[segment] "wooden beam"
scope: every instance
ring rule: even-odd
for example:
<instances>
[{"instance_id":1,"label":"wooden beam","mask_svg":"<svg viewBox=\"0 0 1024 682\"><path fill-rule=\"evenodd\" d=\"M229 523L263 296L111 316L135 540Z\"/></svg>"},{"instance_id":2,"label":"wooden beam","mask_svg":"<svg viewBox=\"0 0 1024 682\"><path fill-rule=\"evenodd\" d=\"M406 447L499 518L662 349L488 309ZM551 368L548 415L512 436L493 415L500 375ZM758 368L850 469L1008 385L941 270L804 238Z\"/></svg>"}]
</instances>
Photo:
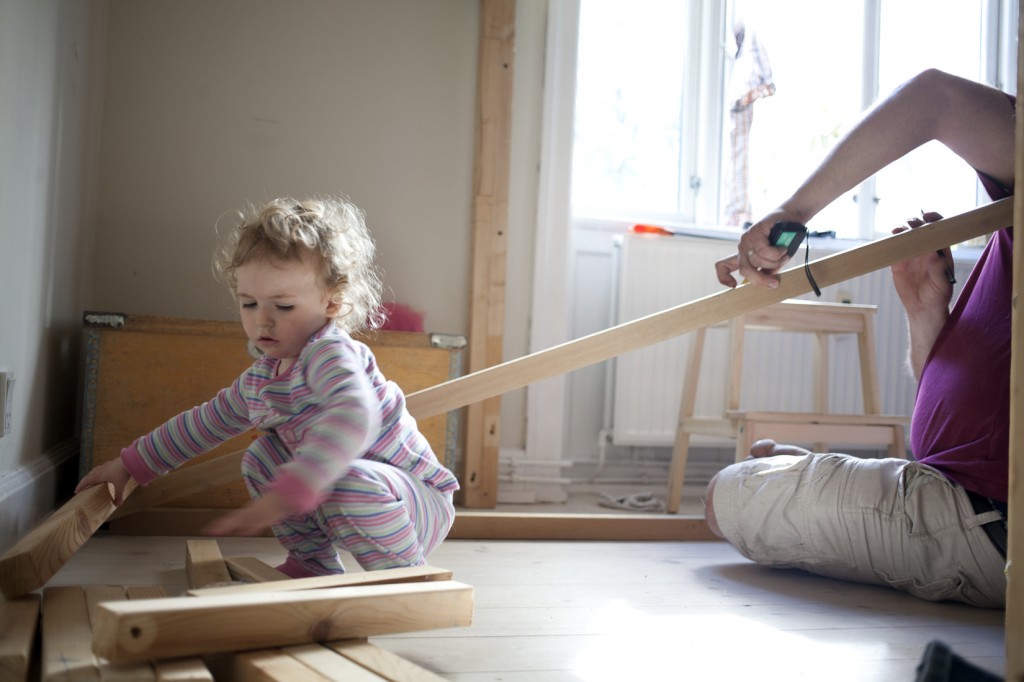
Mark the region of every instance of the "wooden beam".
<instances>
[{"instance_id":1,"label":"wooden beam","mask_svg":"<svg viewBox=\"0 0 1024 682\"><path fill-rule=\"evenodd\" d=\"M90 635L90 621L85 594L81 586L61 586L46 588L43 593L42 612L42 680L46 682L60 680L100 680L99 660L89 647Z\"/></svg>"},{"instance_id":2,"label":"wooden beam","mask_svg":"<svg viewBox=\"0 0 1024 682\"><path fill-rule=\"evenodd\" d=\"M152 661L153 667L157 674L158 682L213 682L214 678L211 672L202 659L197 658L182 658ZM167 596L163 587L154 585L135 585L124 588L129 599L146 599L163 598Z\"/></svg>"},{"instance_id":3,"label":"wooden beam","mask_svg":"<svg viewBox=\"0 0 1024 682\"><path fill-rule=\"evenodd\" d=\"M147 486L139 488L110 515L110 520L116 520L140 510L150 508L191 495L207 492L227 482L241 479L241 461L245 451L241 450L222 455L201 463L177 470L155 480Z\"/></svg>"},{"instance_id":4,"label":"wooden beam","mask_svg":"<svg viewBox=\"0 0 1024 682\"><path fill-rule=\"evenodd\" d=\"M343 680L347 682L386 682L387 678L381 676L345 656L341 655L330 647L318 645L300 645L281 649L282 653L287 654L329 680ZM291 678L287 678L284 682L290 682Z\"/></svg>"},{"instance_id":5,"label":"wooden beam","mask_svg":"<svg viewBox=\"0 0 1024 682\"><path fill-rule=\"evenodd\" d=\"M469 311L468 370L473 372L499 364L503 358L503 341L510 172L511 114L515 37L515 0L481 0L479 45L477 71L476 138L473 182L471 290ZM494 507L497 499L497 457L499 444L500 396L495 394L470 405L467 411L464 471L460 472L462 503L469 507Z\"/></svg>"},{"instance_id":6,"label":"wooden beam","mask_svg":"<svg viewBox=\"0 0 1024 682\"><path fill-rule=\"evenodd\" d=\"M425 583L365 586L253 595L167 598L102 604L98 608L93 630L93 651L113 661L143 660L228 652L440 628L469 626L472 622L473 587L452 580Z\"/></svg>"},{"instance_id":7,"label":"wooden beam","mask_svg":"<svg viewBox=\"0 0 1024 682\"><path fill-rule=\"evenodd\" d=\"M289 576L259 559L254 557L230 557L224 560L232 579L237 581L255 583L290 580Z\"/></svg>"},{"instance_id":8,"label":"wooden beam","mask_svg":"<svg viewBox=\"0 0 1024 682\"><path fill-rule=\"evenodd\" d=\"M379 674L382 678L396 682L443 682L443 678L391 652L369 643L365 640L350 639L341 641L326 643L327 647L367 669Z\"/></svg>"},{"instance_id":9,"label":"wooden beam","mask_svg":"<svg viewBox=\"0 0 1024 682\"><path fill-rule=\"evenodd\" d=\"M100 679L112 682L156 682L157 674L150 663L142 661L115 664L103 659L99 659L99 667ZM123 586L117 585L88 585L83 587L85 594L86 603L91 622L93 614L99 603L103 602L124 600L128 598Z\"/></svg>"},{"instance_id":10,"label":"wooden beam","mask_svg":"<svg viewBox=\"0 0 1024 682\"><path fill-rule=\"evenodd\" d=\"M526 513L516 514L482 511L459 511L448 537L454 539L574 540L669 541L717 541L703 518L660 514L656 515L630 514L566 514Z\"/></svg>"},{"instance_id":11,"label":"wooden beam","mask_svg":"<svg viewBox=\"0 0 1024 682\"><path fill-rule=\"evenodd\" d=\"M91 536L115 509L112 486L99 484L76 495L26 535L0 558L0 590L7 599L14 599L42 587ZM134 488L134 482L130 482L126 489L126 495Z\"/></svg>"},{"instance_id":12,"label":"wooden beam","mask_svg":"<svg viewBox=\"0 0 1024 682\"><path fill-rule=\"evenodd\" d=\"M761 307L801 295L812 290L801 264L782 273L776 290L745 284L571 341L410 394L406 400L411 413L418 418L437 414L524 386L534 382L584 367L707 326L711 326ZM1011 224L1013 217L1011 197L965 213L816 260L809 266L819 286L824 287L866 274L918 255L987 234Z\"/></svg>"},{"instance_id":13,"label":"wooden beam","mask_svg":"<svg viewBox=\"0 0 1024 682\"><path fill-rule=\"evenodd\" d=\"M1021 377L1024 370L1024 317L1018 303L1024 296L1024 248L1021 238L1021 228L1024 224L1024 106L1021 99L1024 94L1024 52L1019 49L1020 42L1024 37L1024 12L1019 15L1018 34L1016 118L1015 133L1015 162L1014 221L1012 317L1009 457L1007 587L1005 643L1006 657L1006 679L1015 682L1024 682L1024 647L1020 646L1024 638L1024 482L1024 382ZM1024 0L1019 0L1018 9L1024 11Z\"/></svg>"},{"instance_id":14,"label":"wooden beam","mask_svg":"<svg viewBox=\"0 0 1024 682\"><path fill-rule=\"evenodd\" d=\"M222 556L216 540L187 540L186 545L186 571L189 587L195 589L217 584L232 583L231 576Z\"/></svg>"},{"instance_id":15,"label":"wooden beam","mask_svg":"<svg viewBox=\"0 0 1024 682\"><path fill-rule=\"evenodd\" d=\"M40 595L31 594L10 601L0 600L0 680L27 680L38 625L40 610Z\"/></svg>"},{"instance_id":16,"label":"wooden beam","mask_svg":"<svg viewBox=\"0 0 1024 682\"><path fill-rule=\"evenodd\" d=\"M430 566L415 566L376 571L369 571L284 580L217 587L211 587L189 590L188 594L195 596L228 595L297 591L302 590L402 583L426 582L452 579L452 570Z\"/></svg>"}]
</instances>

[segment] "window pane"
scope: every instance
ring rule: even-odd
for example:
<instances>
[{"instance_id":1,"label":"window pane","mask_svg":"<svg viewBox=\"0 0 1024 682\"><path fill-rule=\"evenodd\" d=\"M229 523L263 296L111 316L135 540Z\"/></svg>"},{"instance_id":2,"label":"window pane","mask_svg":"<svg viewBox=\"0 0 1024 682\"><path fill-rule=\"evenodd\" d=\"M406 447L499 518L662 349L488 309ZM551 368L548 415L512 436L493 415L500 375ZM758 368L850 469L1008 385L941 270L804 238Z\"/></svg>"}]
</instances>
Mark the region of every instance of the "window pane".
<instances>
[{"instance_id":1,"label":"window pane","mask_svg":"<svg viewBox=\"0 0 1024 682\"><path fill-rule=\"evenodd\" d=\"M863 3L850 2L822 3L818 0L774 0L770 2L740 2L735 5L735 19L744 23L746 36L755 32L770 62L776 93L754 102L746 160L749 165L748 196L755 220L774 208L792 193L859 116L861 107ZM845 232L856 231L857 208L850 195L837 200L811 223L817 229ZM722 214L724 220L729 191L731 110L734 105L726 88L723 152ZM726 67L744 67L743 60L734 58ZM727 72L727 83L735 82L736 74Z\"/></svg>"},{"instance_id":2,"label":"window pane","mask_svg":"<svg viewBox=\"0 0 1024 682\"><path fill-rule=\"evenodd\" d=\"M676 0L582 0L580 14L572 191L573 214L675 213L680 211L680 180L688 171L682 167L680 130L684 80L687 63L687 3Z\"/></svg>"},{"instance_id":3,"label":"window pane","mask_svg":"<svg viewBox=\"0 0 1024 682\"><path fill-rule=\"evenodd\" d=\"M890 0L882 3L881 14L879 93L883 96L917 73L933 67L977 81L981 74L981 3L958 0ZM881 171L877 176L876 193L878 199L875 220L876 232L886 233L922 210L934 210L948 217L976 207L976 175L965 163L939 143L933 142L915 151Z\"/></svg>"}]
</instances>

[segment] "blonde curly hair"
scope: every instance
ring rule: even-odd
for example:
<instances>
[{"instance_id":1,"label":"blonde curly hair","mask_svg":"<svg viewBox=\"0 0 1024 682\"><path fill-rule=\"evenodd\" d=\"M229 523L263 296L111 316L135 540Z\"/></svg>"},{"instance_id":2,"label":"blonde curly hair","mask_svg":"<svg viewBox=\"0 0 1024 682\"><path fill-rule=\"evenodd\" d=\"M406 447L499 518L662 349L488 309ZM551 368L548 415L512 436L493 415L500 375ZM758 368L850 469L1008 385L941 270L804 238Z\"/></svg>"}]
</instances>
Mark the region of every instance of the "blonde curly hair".
<instances>
[{"instance_id":1,"label":"blonde curly hair","mask_svg":"<svg viewBox=\"0 0 1024 682\"><path fill-rule=\"evenodd\" d=\"M289 197L274 199L261 209L251 207L239 213L240 221L215 254L213 266L216 276L237 296L236 268L254 259L265 259L283 261L301 261L306 254L311 254L318 264L324 288L334 302L340 304L335 323L347 332L356 332L366 328L378 328L383 322L381 303L382 281L374 263L375 244L365 224L364 213L347 199L336 197L315 197L299 201Z\"/></svg>"}]
</instances>

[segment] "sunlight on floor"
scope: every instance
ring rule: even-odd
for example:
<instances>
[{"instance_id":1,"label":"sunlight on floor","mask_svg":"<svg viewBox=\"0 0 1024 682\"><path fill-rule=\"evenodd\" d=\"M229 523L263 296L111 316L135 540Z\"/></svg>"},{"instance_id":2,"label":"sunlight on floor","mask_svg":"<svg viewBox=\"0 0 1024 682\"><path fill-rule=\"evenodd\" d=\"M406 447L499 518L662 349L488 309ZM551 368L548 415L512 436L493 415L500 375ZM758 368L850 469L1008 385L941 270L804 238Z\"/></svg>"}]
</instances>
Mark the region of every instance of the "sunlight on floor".
<instances>
[{"instance_id":1,"label":"sunlight on floor","mask_svg":"<svg viewBox=\"0 0 1024 682\"><path fill-rule=\"evenodd\" d=\"M588 629L610 637L592 642L579 651L572 664L572 672L587 681L639 679L683 679L702 680L725 679L801 679L793 665L798 654L802 670L828 671L829 680L863 680L874 666L871 659L885 659L889 645L880 641L832 643L817 641L796 633L777 630L756 621L730 614L653 616L633 608L621 601L614 601L598 612L588 625Z\"/></svg>"}]
</instances>

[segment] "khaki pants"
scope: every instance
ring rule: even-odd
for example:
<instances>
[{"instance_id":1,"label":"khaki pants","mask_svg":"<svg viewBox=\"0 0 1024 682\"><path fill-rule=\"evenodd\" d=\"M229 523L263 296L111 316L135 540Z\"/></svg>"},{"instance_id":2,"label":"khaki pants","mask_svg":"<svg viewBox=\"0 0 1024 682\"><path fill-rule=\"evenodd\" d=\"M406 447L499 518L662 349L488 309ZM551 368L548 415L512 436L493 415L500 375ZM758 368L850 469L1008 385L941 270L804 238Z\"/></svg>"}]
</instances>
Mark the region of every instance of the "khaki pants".
<instances>
[{"instance_id":1,"label":"khaki pants","mask_svg":"<svg viewBox=\"0 0 1024 682\"><path fill-rule=\"evenodd\" d=\"M900 459L863 459L841 454L814 454L806 456L783 455L743 461L729 466L718 474L713 492L714 515L726 539L748 558L765 566L798 568L828 577L865 583L887 585L928 600L955 600L982 607L1004 608L1006 587L1005 562L980 525L992 520L992 513L976 515L964 490L927 465Z\"/></svg>"}]
</instances>

